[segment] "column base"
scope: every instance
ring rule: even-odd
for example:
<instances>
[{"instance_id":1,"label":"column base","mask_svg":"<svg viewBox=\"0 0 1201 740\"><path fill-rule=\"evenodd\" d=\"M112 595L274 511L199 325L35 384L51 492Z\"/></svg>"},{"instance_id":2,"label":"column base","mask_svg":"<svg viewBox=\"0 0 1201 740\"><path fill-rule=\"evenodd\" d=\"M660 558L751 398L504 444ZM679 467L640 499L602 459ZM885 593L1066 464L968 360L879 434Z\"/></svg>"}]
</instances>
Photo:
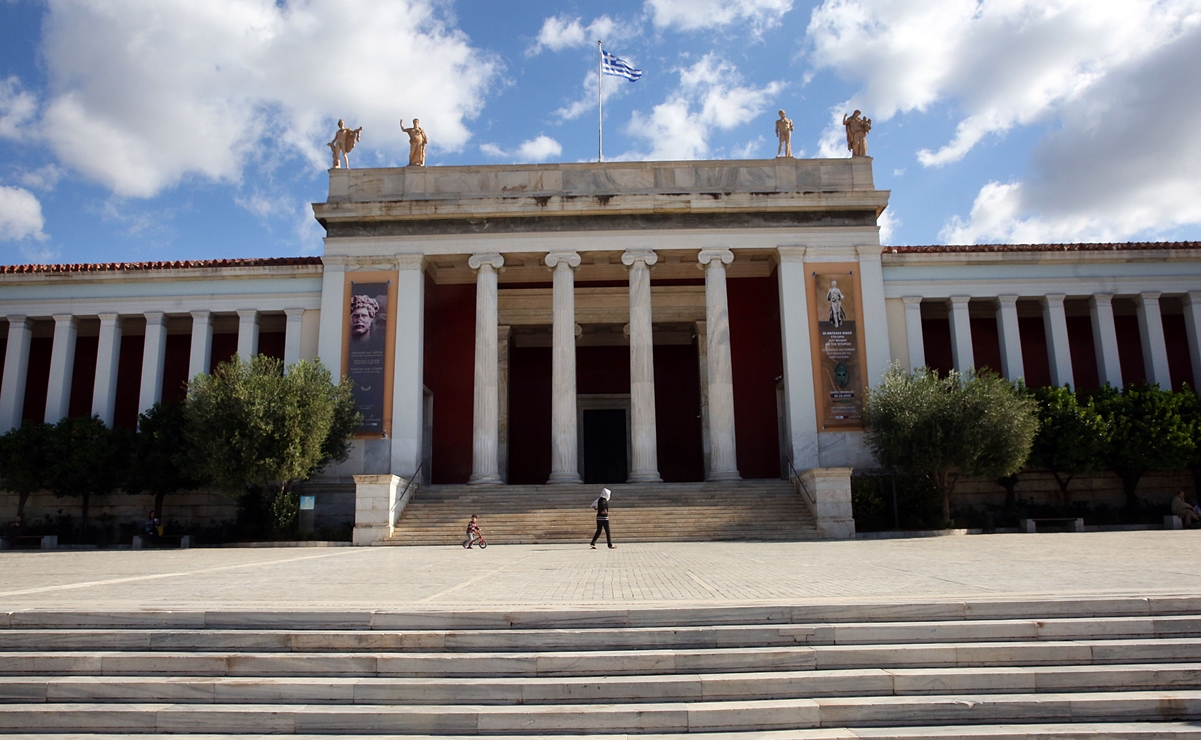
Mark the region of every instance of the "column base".
<instances>
[{"instance_id":1,"label":"column base","mask_svg":"<svg viewBox=\"0 0 1201 740\"><path fill-rule=\"evenodd\" d=\"M738 481L743 480L737 470L733 470L731 471L711 471L706 478L707 481Z\"/></svg>"},{"instance_id":2,"label":"column base","mask_svg":"<svg viewBox=\"0 0 1201 740\"><path fill-rule=\"evenodd\" d=\"M582 479L577 472L557 472L551 474L547 482L549 484L578 484L582 483Z\"/></svg>"},{"instance_id":3,"label":"column base","mask_svg":"<svg viewBox=\"0 0 1201 740\"><path fill-rule=\"evenodd\" d=\"M662 482L660 475L655 471L650 471L648 472L634 472L629 474L627 481L629 483L655 483Z\"/></svg>"},{"instance_id":4,"label":"column base","mask_svg":"<svg viewBox=\"0 0 1201 740\"><path fill-rule=\"evenodd\" d=\"M490 473L492 474L478 475L472 475L467 482L468 485L499 485L504 484L498 473Z\"/></svg>"}]
</instances>

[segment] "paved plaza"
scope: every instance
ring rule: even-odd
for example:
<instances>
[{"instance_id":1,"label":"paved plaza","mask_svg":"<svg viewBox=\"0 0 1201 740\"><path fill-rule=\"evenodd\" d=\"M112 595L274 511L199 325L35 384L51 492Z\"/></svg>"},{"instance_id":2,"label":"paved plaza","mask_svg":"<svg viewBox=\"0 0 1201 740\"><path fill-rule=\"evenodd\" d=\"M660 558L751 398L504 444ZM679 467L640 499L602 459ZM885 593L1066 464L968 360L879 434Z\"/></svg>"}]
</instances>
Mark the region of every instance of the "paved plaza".
<instances>
[{"instance_id":1,"label":"paved plaza","mask_svg":"<svg viewBox=\"0 0 1201 740\"><path fill-rule=\"evenodd\" d=\"M589 550L587 545L495 545L483 551L448 547L214 549L121 551L0 552L0 610L41 609L134 609L143 608L412 609L691 605L976 599L990 600L1027 595L1053 596L1201 594L1201 531L1142 531L1062 534L962 536L916 539L780 543L623 543L615 550Z\"/></svg>"}]
</instances>

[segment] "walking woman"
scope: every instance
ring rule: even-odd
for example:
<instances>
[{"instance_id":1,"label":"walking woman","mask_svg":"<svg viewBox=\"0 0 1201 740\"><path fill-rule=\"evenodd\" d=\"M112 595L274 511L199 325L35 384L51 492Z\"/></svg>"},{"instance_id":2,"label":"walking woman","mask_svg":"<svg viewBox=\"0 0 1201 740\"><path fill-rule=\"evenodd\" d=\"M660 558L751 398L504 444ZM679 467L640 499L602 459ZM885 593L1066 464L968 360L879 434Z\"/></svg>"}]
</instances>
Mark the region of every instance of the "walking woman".
<instances>
[{"instance_id":1,"label":"walking woman","mask_svg":"<svg viewBox=\"0 0 1201 740\"><path fill-rule=\"evenodd\" d=\"M609 523L609 500L611 496L611 490L604 488L600 497L593 503L592 507L596 509L597 513L596 517L597 525L596 531L590 545L591 549L596 549L596 543L603 529L606 537L606 541L609 549L616 549L612 542Z\"/></svg>"}]
</instances>

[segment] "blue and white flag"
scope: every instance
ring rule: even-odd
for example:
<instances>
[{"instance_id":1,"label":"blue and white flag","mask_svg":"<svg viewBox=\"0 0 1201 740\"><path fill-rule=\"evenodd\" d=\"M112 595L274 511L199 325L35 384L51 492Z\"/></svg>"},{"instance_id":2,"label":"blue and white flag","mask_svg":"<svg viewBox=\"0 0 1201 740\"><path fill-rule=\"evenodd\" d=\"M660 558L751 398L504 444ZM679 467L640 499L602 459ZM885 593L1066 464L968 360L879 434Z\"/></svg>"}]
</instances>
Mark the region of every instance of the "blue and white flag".
<instances>
[{"instance_id":1,"label":"blue and white flag","mask_svg":"<svg viewBox=\"0 0 1201 740\"><path fill-rule=\"evenodd\" d=\"M602 72L607 75L623 77L630 81L637 81L643 74L642 70L633 68L628 62L608 52L602 50Z\"/></svg>"}]
</instances>

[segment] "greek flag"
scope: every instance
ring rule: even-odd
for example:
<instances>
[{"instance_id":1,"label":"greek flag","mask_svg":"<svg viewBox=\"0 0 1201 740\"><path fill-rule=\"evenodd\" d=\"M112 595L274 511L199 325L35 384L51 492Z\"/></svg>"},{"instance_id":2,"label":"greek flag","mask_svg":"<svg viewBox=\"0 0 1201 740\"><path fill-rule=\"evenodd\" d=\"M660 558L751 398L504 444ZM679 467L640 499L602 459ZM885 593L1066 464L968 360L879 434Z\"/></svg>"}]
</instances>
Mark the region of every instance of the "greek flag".
<instances>
[{"instance_id":1,"label":"greek flag","mask_svg":"<svg viewBox=\"0 0 1201 740\"><path fill-rule=\"evenodd\" d=\"M606 51L602 51L602 72L607 75L623 77L630 81L637 81L643 74L642 70L633 68L628 62Z\"/></svg>"}]
</instances>

